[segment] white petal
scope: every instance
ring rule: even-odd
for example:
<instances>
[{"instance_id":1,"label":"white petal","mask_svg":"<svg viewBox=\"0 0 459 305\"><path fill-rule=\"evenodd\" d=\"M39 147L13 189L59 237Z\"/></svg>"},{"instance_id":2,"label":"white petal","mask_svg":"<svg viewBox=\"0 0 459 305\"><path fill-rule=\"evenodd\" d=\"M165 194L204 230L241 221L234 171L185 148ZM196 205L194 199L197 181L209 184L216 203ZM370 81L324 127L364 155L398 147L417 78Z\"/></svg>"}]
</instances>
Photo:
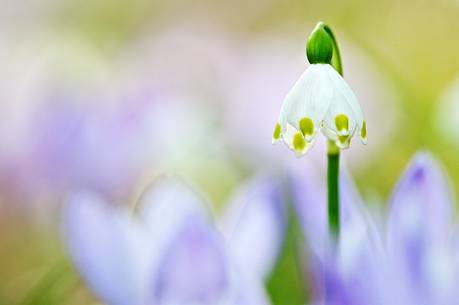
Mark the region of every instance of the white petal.
<instances>
[{"instance_id":1,"label":"white petal","mask_svg":"<svg viewBox=\"0 0 459 305\"><path fill-rule=\"evenodd\" d=\"M287 123L285 132L283 132L281 136L282 136L283 142L287 145L289 149L295 151L297 157L300 157L304 155L308 150L314 146L316 139L316 135L310 136L309 138L305 137L305 144L304 149L300 150L297 150L294 148L293 141L295 134L301 132L291 125L292 124Z\"/></svg>"},{"instance_id":2,"label":"white petal","mask_svg":"<svg viewBox=\"0 0 459 305\"><path fill-rule=\"evenodd\" d=\"M330 140L335 141L336 145L342 149L348 148L352 137L357 130L361 130L364 123L362 111L354 94L343 78L337 73L333 67L329 65L324 66L328 76L328 80L333 96L328 110L325 116L324 123L323 134ZM362 138L362 142L366 143L366 138ZM343 116L339 122L338 120L339 116ZM346 121L342 121L344 117ZM341 126L337 126L341 122Z\"/></svg>"},{"instance_id":3,"label":"white petal","mask_svg":"<svg viewBox=\"0 0 459 305\"><path fill-rule=\"evenodd\" d=\"M363 113L356 97L354 93L347 83L339 73L330 65L325 65L329 81L333 87L334 91L334 101L336 97L338 102L347 104L347 107L349 107L358 126L361 127L363 123Z\"/></svg>"},{"instance_id":4,"label":"white petal","mask_svg":"<svg viewBox=\"0 0 459 305\"><path fill-rule=\"evenodd\" d=\"M329 125L330 124L324 124L323 129L322 127L322 132L329 140L333 141L337 141L338 137L338 135L335 129L331 128L334 127Z\"/></svg>"},{"instance_id":5,"label":"white petal","mask_svg":"<svg viewBox=\"0 0 459 305\"><path fill-rule=\"evenodd\" d=\"M292 150L294 150L293 143L293 139L294 135L299 131L297 129L288 123L286 124L285 133L283 130L282 134L282 138L285 144Z\"/></svg>"},{"instance_id":6,"label":"white petal","mask_svg":"<svg viewBox=\"0 0 459 305\"><path fill-rule=\"evenodd\" d=\"M280 120L279 119L283 133L285 131L288 123L295 127L297 129L299 129L299 120L305 117L312 119L316 126L319 126L330 104L333 94L332 96L331 86L325 65L317 64L319 65L311 65L302 75L285 98L281 109Z\"/></svg>"},{"instance_id":7,"label":"white petal","mask_svg":"<svg viewBox=\"0 0 459 305\"><path fill-rule=\"evenodd\" d=\"M345 101L342 96L339 95L340 92L334 91L334 96L330 106L330 108L325 117L324 126L330 131L338 135L348 135L352 136L354 133L358 125L357 120L353 112L349 106ZM338 115L345 115L348 119L348 128L347 132L340 132L337 128L335 120Z\"/></svg>"}]
</instances>

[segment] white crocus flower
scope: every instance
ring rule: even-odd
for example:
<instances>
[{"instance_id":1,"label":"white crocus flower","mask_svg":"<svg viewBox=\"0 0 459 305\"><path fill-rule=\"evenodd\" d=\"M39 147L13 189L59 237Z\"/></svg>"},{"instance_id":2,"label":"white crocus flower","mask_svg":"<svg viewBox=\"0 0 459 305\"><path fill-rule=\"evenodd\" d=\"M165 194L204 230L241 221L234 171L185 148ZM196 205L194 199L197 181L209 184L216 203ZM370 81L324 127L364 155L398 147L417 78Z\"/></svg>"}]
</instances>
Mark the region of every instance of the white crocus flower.
<instances>
[{"instance_id":1,"label":"white crocus flower","mask_svg":"<svg viewBox=\"0 0 459 305\"><path fill-rule=\"evenodd\" d=\"M339 73L329 63L312 61L308 52L308 57L312 63L304 72L283 101L279 120L275 128L273 136L273 143L282 139L290 149L294 150L298 157L304 155L316 140L317 133L321 131L326 137L342 149L349 147L350 141L355 132L358 131L363 143L366 144L366 125L361 108L354 93ZM310 38L308 45L312 43Z\"/></svg>"}]
</instances>

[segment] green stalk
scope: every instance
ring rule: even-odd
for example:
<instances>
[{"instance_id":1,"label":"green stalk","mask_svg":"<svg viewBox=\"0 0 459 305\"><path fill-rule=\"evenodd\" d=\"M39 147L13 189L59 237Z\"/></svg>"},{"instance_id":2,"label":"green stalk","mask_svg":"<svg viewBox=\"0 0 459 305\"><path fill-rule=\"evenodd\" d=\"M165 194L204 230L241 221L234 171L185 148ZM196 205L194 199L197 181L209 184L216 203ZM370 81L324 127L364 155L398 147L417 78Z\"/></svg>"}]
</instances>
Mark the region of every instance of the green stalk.
<instances>
[{"instance_id":1,"label":"green stalk","mask_svg":"<svg viewBox=\"0 0 459 305\"><path fill-rule=\"evenodd\" d=\"M324 29L330 37L333 43L333 54L331 64L340 75L343 76L343 71L341 57L340 52L337 41L331 29L328 25L324 25Z\"/></svg>"},{"instance_id":2,"label":"green stalk","mask_svg":"<svg viewBox=\"0 0 459 305\"><path fill-rule=\"evenodd\" d=\"M340 219L339 196L339 160L340 154L339 149L333 142L329 141L328 146L328 151L327 155L328 159L327 180L328 202L328 221L329 231L332 236L335 240L338 240L340 232Z\"/></svg>"},{"instance_id":3,"label":"green stalk","mask_svg":"<svg viewBox=\"0 0 459 305\"><path fill-rule=\"evenodd\" d=\"M336 144L329 140L328 145L328 154L327 152L328 159L327 180L328 202L328 221L329 231L336 241L339 239L340 229L340 216L339 193L339 163L340 151ZM343 76L343 70L340 52L337 41L333 32L328 25L324 25L324 29L331 38L333 45L333 55L331 60L331 64L340 75Z\"/></svg>"}]
</instances>

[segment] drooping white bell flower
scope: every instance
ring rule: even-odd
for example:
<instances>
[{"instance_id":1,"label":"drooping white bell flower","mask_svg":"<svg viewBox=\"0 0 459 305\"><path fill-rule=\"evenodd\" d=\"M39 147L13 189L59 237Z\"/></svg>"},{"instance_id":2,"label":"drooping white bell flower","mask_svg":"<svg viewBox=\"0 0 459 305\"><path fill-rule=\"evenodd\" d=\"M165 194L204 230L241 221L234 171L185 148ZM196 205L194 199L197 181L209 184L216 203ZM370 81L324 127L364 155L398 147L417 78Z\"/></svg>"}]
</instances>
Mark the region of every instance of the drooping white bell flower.
<instances>
[{"instance_id":1,"label":"drooping white bell flower","mask_svg":"<svg viewBox=\"0 0 459 305\"><path fill-rule=\"evenodd\" d=\"M334 142L341 149L349 147L351 138L357 130L363 143L367 143L366 124L362 111L355 95L343 78L330 63L333 53L333 42L329 35L324 28L323 23L319 23L308 40L307 52L308 58L311 64L304 72L283 101L280 116L273 135L273 143L282 139L298 156L303 156L316 140L317 133L321 131L329 140Z\"/></svg>"}]
</instances>

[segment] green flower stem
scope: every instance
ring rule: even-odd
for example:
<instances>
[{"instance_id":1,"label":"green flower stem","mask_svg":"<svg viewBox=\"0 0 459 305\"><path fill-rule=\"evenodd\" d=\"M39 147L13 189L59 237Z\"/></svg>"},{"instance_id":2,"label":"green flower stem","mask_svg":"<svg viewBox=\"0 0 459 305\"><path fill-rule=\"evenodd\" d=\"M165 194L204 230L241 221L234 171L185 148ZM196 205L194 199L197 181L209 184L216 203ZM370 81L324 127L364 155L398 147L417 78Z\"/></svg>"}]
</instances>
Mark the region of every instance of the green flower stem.
<instances>
[{"instance_id":1,"label":"green flower stem","mask_svg":"<svg viewBox=\"0 0 459 305\"><path fill-rule=\"evenodd\" d=\"M340 153L339 149L336 144L329 140L328 145L328 159L327 180L328 202L328 221L329 231L332 237L337 241L340 233L340 219L339 196L339 161Z\"/></svg>"},{"instance_id":2,"label":"green flower stem","mask_svg":"<svg viewBox=\"0 0 459 305\"><path fill-rule=\"evenodd\" d=\"M333 33L333 32L329 26L325 24L324 29L330 37L333 43L333 54L331 62L331 64L340 75L343 76L343 70L342 65L340 52L337 41Z\"/></svg>"},{"instance_id":3,"label":"green flower stem","mask_svg":"<svg viewBox=\"0 0 459 305\"><path fill-rule=\"evenodd\" d=\"M340 232L340 216L339 193L339 163L340 151L336 144L329 140L328 145L328 159L327 180L328 202L328 224L330 233L335 240L338 240ZM331 64L340 75L343 76L343 70L340 52L337 41L333 32L328 25L324 24L324 29L332 40L333 44L333 55L331 60Z\"/></svg>"}]
</instances>

